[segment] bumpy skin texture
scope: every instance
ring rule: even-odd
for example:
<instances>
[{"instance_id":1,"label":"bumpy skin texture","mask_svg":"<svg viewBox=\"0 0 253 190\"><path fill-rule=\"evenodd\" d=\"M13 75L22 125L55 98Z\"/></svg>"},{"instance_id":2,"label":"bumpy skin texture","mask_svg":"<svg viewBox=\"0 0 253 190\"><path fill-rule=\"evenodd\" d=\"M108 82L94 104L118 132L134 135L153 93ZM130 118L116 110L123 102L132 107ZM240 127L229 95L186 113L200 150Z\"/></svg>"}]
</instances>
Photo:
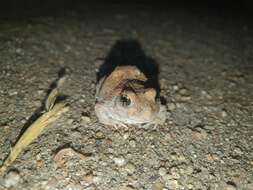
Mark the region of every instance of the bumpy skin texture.
<instances>
[{"instance_id":1,"label":"bumpy skin texture","mask_svg":"<svg viewBox=\"0 0 253 190\"><path fill-rule=\"evenodd\" d=\"M156 89L144 87L147 80L146 76L135 66L118 66L110 75L101 79L97 85L96 96L95 112L100 122L106 125L110 125L115 126L119 125L122 126L133 125L144 126L148 126L151 124L155 125L164 123L166 118L166 114L165 107L161 105L159 100L156 97Z\"/></svg>"}]
</instances>

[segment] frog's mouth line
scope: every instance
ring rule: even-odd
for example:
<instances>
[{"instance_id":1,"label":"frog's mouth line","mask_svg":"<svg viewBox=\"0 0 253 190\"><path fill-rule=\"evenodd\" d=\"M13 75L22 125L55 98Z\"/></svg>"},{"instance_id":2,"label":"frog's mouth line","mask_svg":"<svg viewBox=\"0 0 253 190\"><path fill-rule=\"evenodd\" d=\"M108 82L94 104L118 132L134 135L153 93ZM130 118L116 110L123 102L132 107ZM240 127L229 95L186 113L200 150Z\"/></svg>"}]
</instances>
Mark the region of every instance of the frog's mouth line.
<instances>
[{"instance_id":1,"label":"frog's mouth line","mask_svg":"<svg viewBox=\"0 0 253 190\"><path fill-rule=\"evenodd\" d=\"M149 119L151 120L148 120L144 121L144 120L137 117L132 116L122 115L122 111L120 114L120 112L116 113L112 107L109 111L108 109L107 117L113 120L115 120L119 122L123 122L122 123L135 125L142 124L144 125L149 123L153 121L157 114L154 114L152 118Z\"/></svg>"},{"instance_id":2,"label":"frog's mouth line","mask_svg":"<svg viewBox=\"0 0 253 190\"><path fill-rule=\"evenodd\" d=\"M159 106L159 112L152 114L152 116L150 118L146 119L141 118L136 115L130 116L127 114L127 110L124 113L123 109L126 109L122 105L122 110L118 109L118 110L119 111L115 111L118 107L119 109L119 105L117 101L119 101L117 96L110 100L112 101L102 100L98 101L97 99L96 104L104 106L107 105L103 110L104 113L108 119L116 122L117 123L121 123L133 125L147 125L153 122L161 110ZM140 111L141 113L141 110Z\"/></svg>"}]
</instances>

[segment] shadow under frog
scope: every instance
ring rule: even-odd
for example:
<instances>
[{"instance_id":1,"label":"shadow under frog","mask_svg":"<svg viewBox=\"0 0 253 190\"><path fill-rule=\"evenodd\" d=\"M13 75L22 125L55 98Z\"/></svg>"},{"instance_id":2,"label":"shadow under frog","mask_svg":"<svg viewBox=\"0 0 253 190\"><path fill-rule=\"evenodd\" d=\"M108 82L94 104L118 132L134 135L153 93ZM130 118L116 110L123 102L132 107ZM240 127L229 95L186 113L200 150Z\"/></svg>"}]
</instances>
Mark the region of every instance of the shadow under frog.
<instances>
[{"instance_id":1,"label":"shadow under frog","mask_svg":"<svg viewBox=\"0 0 253 190\"><path fill-rule=\"evenodd\" d=\"M158 80L159 69L158 65L155 61L155 60L147 56L143 50L140 43L136 40L118 40L112 47L109 53L105 59L104 63L100 66L99 71L97 74L97 83L102 78L105 76L110 75L114 69L118 66L129 65L133 65L137 67L148 79L147 83L146 81L147 88L153 88L157 90L157 94L159 97L160 88Z\"/></svg>"}]
</instances>

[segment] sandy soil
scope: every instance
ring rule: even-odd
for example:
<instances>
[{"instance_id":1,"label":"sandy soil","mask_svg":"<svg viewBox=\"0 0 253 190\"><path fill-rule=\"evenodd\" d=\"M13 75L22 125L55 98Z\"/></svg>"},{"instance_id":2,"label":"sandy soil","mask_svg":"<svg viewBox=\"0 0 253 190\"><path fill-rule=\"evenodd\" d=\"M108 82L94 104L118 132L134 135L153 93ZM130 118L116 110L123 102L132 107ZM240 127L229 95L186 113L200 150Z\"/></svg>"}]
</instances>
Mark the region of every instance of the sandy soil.
<instances>
[{"instance_id":1,"label":"sandy soil","mask_svg":"<svg viewBox=\"0 0 253 190\"><path fill-rule=\"evenodd\" d=\"M138 6L127 7L123 6L97 6L92 8L88 7L55 16L46 16L20 20L1 21L0 29L0 165L29 119L42 104L50 86L57 78L61 68L68 67L70 75L62 88L62 94L66 95L71 109L57 121L49 126L40 137L29 146L23 154L18 157L5 176L0 178L0 189L12 189L21 190L26 189L119 190L191 190L253 190L253 44L252 27L238 19L206 15L194 10L171 10ZM115 60L129 62L151 60L159 65L159 78L161 93L168 110L168 117L165 125L154 128L143 129L134 127L117 129L99 124L94 114L94 96L98 65L109 58ZM57 152L65 148L71 148L66 150L66 155L62 157L63 161L55 159ZM71 154L70 149L81 154Z\"/></svg>"}]
</instances>

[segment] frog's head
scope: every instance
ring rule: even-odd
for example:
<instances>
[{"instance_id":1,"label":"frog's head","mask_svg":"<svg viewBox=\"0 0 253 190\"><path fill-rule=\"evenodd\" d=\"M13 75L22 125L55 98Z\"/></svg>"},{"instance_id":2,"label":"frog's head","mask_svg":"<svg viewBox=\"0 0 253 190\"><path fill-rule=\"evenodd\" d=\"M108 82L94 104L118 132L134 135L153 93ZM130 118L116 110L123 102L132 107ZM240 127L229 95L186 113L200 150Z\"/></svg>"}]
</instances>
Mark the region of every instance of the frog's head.
<instances>
[{"instance_id":1,"label":"frog's head","mask_svg":"<svg viewBox=\"0 0 253 190\"><path fill-rule=\"evenodd\" d=\"M124 91L114 98L113 112L115 112L116 113L112 113L110 114L114 114L114 119L122 121L123 123L136 124L147 123L153 120L156 116L159 111L159 105L156 100L156 90L152 88L148 88L146 89L145 89L140 92L133 91L128 89L129 90L124 90Z\"/></svg>"}]
</instances>

